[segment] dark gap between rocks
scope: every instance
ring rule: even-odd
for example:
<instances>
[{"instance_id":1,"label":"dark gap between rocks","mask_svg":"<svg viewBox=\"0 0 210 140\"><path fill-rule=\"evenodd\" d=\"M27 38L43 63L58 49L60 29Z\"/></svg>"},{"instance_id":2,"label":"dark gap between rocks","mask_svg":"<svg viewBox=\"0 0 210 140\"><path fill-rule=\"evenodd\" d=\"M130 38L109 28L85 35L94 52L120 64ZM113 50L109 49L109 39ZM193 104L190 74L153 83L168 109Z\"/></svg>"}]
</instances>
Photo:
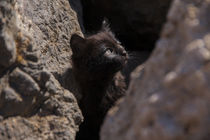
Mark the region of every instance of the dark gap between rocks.
<instances>
[{"instance_id":1,"label":"dark gap between rocks","mask_svg":"<svg viewBox=\"0 0 210 140\"><path fill-rule=\"evenodd\" d=\"M128 2L124 0L81 0L81 3L77 1L77 2L73 0L69 0L72 7L77 13L80 25L82 30L85 35L88 34L95 33L100 30L103 21L106 17L109 21L111 30L115 33L116 36L128 52L130 55L130 59L127 65L123 71L123 73L125 76L127 85L129 84L129 80L130 74L137 66L145 62L149 57L153 50L155 46L156 41L159 39L159 35L162 27L166 20L166 16L172 0L131 0Z\"/></svg>"}]
</instances>

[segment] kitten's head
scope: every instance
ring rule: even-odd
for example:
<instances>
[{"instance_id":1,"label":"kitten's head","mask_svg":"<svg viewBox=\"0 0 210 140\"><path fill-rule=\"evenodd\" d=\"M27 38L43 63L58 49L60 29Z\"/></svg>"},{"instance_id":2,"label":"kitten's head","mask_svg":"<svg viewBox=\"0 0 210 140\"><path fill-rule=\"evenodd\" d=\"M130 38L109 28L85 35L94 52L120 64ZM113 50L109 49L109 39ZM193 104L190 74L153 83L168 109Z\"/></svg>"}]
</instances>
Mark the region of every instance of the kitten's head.
<instances>
[{"instance_id":1,"label":"kitten's head","mask_svg":"<svg viewBox=\"0 0 210 140\"><path fill-rule=\"evenodd\" d=\"M72 57L73 64L76 69L82 71L87 72L94 74L101 74L99 73L108 74L113 74L122 69L124 65L125 65L128 58L128 56L125 50L121 45L119 41L116 40L112 32L107 27L103 27L105 28L100 32L94 35L90 36L86 38L83 38L75 34L73 34L71 38L70 45L72 49L73 54Z\"/></svg>"}]
</instances>

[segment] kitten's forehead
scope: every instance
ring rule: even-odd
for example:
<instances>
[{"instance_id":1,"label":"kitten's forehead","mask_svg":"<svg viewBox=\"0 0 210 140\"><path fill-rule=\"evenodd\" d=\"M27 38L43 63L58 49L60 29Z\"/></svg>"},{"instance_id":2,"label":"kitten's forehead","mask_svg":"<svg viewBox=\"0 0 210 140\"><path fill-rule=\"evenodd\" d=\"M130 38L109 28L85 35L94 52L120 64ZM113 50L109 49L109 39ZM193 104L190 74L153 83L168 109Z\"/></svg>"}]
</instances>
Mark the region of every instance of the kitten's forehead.
<instances>
[{"instance_id":1,"label":"kitten's forehead","mask_svg":"<svg viewBox=\"0 0 210 140\"><path fill-rule=\"evenodd\" d=\"M100 42L105 41L109 42L113 44L120 44L120 43L115 37L113 34L113 33L106 31L104 32L100 32L87 38L88 39L95 40L96 42Z\"/></svg>"}]
</instances>

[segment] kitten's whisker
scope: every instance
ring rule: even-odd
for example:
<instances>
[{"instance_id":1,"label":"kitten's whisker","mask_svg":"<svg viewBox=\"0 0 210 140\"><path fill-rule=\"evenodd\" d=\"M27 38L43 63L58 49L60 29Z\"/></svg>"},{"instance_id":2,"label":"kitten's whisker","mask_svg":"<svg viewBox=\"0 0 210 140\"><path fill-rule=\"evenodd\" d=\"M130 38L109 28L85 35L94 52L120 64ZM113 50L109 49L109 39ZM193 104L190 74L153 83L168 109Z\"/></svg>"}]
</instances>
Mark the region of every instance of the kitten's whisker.
<instances>
[{"instance_id":1,"label":"kitten's whisker","mask_svg":"<svg viewBox=\"0 0 210 140\"><path fill-rule=\"evenodd\" d=\"M134 59L138 59L139 57L140 56L135 56L129 55L128 58L129 60Z\"/></svg>"}]
</instances>

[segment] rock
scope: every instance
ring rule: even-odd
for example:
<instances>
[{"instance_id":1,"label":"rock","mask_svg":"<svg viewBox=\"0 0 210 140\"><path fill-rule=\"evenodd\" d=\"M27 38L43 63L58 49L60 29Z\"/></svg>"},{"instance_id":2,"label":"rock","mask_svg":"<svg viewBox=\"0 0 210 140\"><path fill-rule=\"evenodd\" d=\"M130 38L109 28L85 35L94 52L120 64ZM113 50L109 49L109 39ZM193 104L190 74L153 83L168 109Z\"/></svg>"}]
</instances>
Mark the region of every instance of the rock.
<instances>
[{"instance_id":1,"label":"rock","mask_svg":"<svg viewBox=\"0 0 210 140\"><path fill-rule=\"evenodd\" d=\"M70 7L68 0L56 1L32 1L18 0L15 5L15 9L18 13L17 18L17 23L22 32L29 34L31 38L34 42L34 49L41 52L40 57L40 63L44 63L44 68L49 71L53 73L56 77L58 76L62 76L64 73L71 65L69 62L70 61L71 51L69 45L71 34L76 32L81 34L80 26L79 26L76 14Z\"/></svg>"},{"instance_id":2,"label":"rock","mask_svg":"<svg viewBox=\"0 0 210 140\"><path fill-rule=\"evenodd\" d=\"M4 96L5 100L5 101L16 102L21 102L21 101L20 97L16 94L14 90L8 87L6 87L2 92L2 96Z\"/></svg>"},{"instance_id":3,"label":"rock","mask_svg":"<svg viewBox=\"0 0 210 140\"><path fill-rule=\"evenodd\" d=\"M49 139L57 139L74 140L79 126L83 119L82 115L77 103L76 99L71 91L77 90L72 83L67 81L73 81L70 77L66 77L66 71L71 72L71 65L70 60L72 52L69 46L70 35L76 32L82 35L76 14L70 7L68 0L56 0L38 1L34 0L30 1L20 0L5 0L0 2L0 75L0 139L3 140L13 139L17 140L30 139L35 140L40 139L44 140ZM61 81L66 81L65 88Z\"/></svg>"},{"instance_id":4,"label":"rock","mask_svg":"<svg viewBox=\"0 0 210 140\"><path fill-rule=\"evenodd\" d=\"M129 87L128 94L117 106L110 110L102 128L101 135L101 140L178 140L205 140L209 139L209 134L210 126L208 125L210 121L210 113L209 109L210 105L210 98L209 94L210 88L210 49L209 36L210 30L209 26L210 20L209 16L210 2L206 0L201 1L197 0L174 0L167 17L167 22L162 30L161 37L157 43L154 51L149 59L144 65L144 69L138 68L138 72L133 74L133 78Z\"/></svg>"},{"instance_id":5,"label":"rock","mask_svg":"<svg viewBox=\"0 0 210 140\"><path fill-rule=\"evenodd\" d=\"M7 118L9 119L3 121L0 125L1 137L2 140L12 139L13 140L17 139L34 140L44 140L53 139L59 140L68 139L73 140L75 136L71 134L74 130L72 128L67 131L65 130L69 127L68 124L68 120L64 117L50 116L44 117L46 118L35 116L33 117L28 119L20 117L11 118Z\"/></svg>"},{"instance_id":6,"label":"rock","mask_svg":"<svg viewBox=\"0 0 210 140\"><path fill-rule=\"evenodd\" d=\"M40 91L40 89L37 83L26 73L25 73L18 68L17 68L10 74L9 81L10 85L18 92L23 96L32 96L36 94Z\"/></svg>"},{"instance_id":7,"label":"rock","mask_svg":"<svg viewBox=\"0 0 210 140\"><path fill-rule=\"evenodd\" d=\"M10 87L6 87L5 90L4 88L1 94L0 100L1 102L1 107L0 105L1 110L0 115L4 115L6 117L16 115L20 113L20 112L24 112L25 108L27 108L27 106L25 106L24 108L23 103L24 105L22 97L11 88Z\"/></svg>"},{"instance_id":8,"label":"rock","mask_svg":"<svg viewBox=\"0 0 210 140\"><path fill-rule=\"evenodd\" d=\"M11 64L15 62L16 58L16 48L14 43L14 39L13 38L11 34L10 36L7 32L3 32L5 33L1 35L0 38L1 42L0 43L1 44L0 49L1 49L0 56L0 64L5 67L7 67L11 65Z\"/></svg>"},{"instance_id":9,"label":"rock","mask_svg":"<svg viewBox=\"0 0 210 140\"><path fill-rule=\"evenodd\" d=\"M81 0L84 7L84 24L86 28L89 32L93 32L93 30L97 31L101 26L102 21L105 17L109 19L111 28L120 40L129 51L151 51L154 47L155 42L158 38L163 24L165 22L167 13L172 0L129 0L131 1L123 0L93 0L89 1L85 0Z\"/></svg>"},{"instance_id":10,"label":"rock","mask_svg":"<svg viewBox=\"0 0 210 140\"><path fill-rule=\"evenodd\" d=\"M10 29L12 28L14 32L16 32L15 21L16 23L15 15L14 11L11 10L11 5L7 4L6 1L1 1L0 4L0 45L0 64L1 66L6 67L10 66L11 64L15 62L16 58L16 48L14 39L14 35L11 31ZM6 16L8 17L5 17Z\"/></svg>"}]
</instances>

